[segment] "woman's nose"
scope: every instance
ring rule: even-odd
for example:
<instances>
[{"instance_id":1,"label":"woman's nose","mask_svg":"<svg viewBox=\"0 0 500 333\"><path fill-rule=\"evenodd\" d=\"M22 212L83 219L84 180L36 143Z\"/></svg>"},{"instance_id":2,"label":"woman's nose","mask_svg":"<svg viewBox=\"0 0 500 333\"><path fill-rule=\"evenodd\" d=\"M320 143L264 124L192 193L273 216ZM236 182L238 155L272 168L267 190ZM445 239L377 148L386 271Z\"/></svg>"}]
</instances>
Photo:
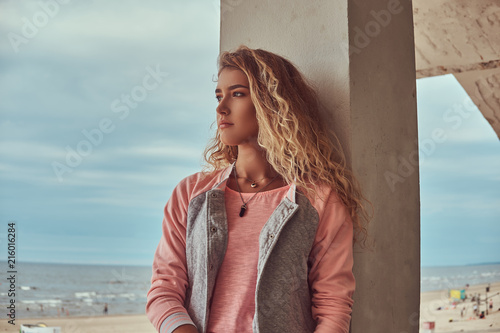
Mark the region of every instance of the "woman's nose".
<instances>
[{"instance_id":1,"label":"woman's nose","mask_svg":"<svg viewBox=\"0 0 500 333\"><path fill-rule=\"evenodd\" d=\"M228 109L224 99L222 99L219 103L216 108L216 112L220 114L226 114L226 116L229 112L229 109Z\"/></svg>"}]
</instances>

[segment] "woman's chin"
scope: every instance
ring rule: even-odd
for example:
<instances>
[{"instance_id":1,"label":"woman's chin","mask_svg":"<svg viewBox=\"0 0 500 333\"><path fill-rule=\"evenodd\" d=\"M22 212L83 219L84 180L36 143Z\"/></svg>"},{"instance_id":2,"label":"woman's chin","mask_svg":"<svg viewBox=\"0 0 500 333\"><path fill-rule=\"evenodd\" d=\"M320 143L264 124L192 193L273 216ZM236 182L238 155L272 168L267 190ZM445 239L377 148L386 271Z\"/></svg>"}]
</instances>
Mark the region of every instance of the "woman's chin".
<instances>
[{"instance_id":1,"label":"woman's chin","mask_svg":"<svg viewBox=\"0 0 500 333\"><path fill-rule=\"evenodd\" d=\"M257 137L241 138L228 138L227 136L221 135L220 140L224 145L229 146L255 146L256 148L260 148L257 142Z\"/></svg>"}]
</instances>

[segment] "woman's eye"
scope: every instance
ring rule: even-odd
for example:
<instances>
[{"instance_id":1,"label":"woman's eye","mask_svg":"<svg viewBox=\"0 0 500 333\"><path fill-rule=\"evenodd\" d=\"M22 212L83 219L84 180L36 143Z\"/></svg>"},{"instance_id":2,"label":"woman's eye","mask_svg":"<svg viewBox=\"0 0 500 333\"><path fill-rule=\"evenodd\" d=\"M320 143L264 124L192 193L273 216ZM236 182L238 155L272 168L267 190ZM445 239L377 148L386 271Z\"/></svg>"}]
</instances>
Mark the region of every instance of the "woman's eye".
<instances>
[{"instance_id":1,"label":"woman's eye","mask_svg":"<svg viewBox=\"0 0 500 333\"><path fill-rule=\"evenodd\" d=\"M215 97L218 102L220 102L222 98L222 96L217 96Z\"/></svg>"},{"instance_id":2,"label":"woman's eye","mask_svg":"<svg viewBox=\"0 0 500 333\"><path fill-rule=\"evenodd\" d=\"M238 97L244 96L245 95L241 92L235 92L234 91L233 96Z\"/></svg>"}]
</instances>

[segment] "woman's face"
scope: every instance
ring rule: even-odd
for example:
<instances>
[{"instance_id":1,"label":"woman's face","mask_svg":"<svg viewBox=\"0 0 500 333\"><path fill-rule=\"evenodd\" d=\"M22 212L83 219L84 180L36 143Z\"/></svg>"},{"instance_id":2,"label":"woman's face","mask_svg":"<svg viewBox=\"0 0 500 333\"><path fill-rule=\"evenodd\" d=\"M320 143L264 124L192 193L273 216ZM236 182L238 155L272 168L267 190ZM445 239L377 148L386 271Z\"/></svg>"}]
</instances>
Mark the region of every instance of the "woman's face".
<instances>
[{"instance_id":1,"label":"woman's face","mask_svg":"<svg viewBox=\"0 0 500 333\"><path fill-rule=\"evenodd\" d=\"M224 68L221 72L218 78L218 83L215 93L218 101L217 112L217 122L221 140L225 145L234 146L250 143L256 143L258 134L258 125L256 117L256 111L250 95L249 83L247 78L243 71L233 68Z\"/></svg>"}]
</instances>

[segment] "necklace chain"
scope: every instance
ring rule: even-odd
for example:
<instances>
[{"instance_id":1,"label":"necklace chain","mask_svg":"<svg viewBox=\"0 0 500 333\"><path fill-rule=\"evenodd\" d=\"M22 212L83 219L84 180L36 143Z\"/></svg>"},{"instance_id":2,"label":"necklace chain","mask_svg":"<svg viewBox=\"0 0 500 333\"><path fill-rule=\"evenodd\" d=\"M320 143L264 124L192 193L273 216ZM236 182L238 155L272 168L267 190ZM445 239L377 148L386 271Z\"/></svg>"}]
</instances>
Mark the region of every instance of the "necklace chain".
<instances>
[{"instance_id":1,"label":"necklace chain","mask_svg":"<svg viewBox=\"0 0 500 333\"><path fill-rule=\"evenodd\" d=\"M236 177L238 178L242 178L247 180L247 181L251 182L251 187L254 188L258 186L258 184L257 183L267 178L265 177L259 180L254 180L241 176Z\"/></svg>"},{"instance_id":2,"label":"necklace chain","mask_svg":"<svg viewBox=\"0 0 500 333\"><path fill-rule=\"evenodd\" d=\"M264 189L272 183L279 175L278 173L267 185L266 185L259 190L246 202L245 202L241 193L240 186L239 188L238 178L236 170L236 164L234 167L234 174L236 183L238 190L238 192L243 203L239 215L241 217L243 217L245 213L247 208L247 204L255 197L255 195Z\"/></svg>"}]
</instances>

